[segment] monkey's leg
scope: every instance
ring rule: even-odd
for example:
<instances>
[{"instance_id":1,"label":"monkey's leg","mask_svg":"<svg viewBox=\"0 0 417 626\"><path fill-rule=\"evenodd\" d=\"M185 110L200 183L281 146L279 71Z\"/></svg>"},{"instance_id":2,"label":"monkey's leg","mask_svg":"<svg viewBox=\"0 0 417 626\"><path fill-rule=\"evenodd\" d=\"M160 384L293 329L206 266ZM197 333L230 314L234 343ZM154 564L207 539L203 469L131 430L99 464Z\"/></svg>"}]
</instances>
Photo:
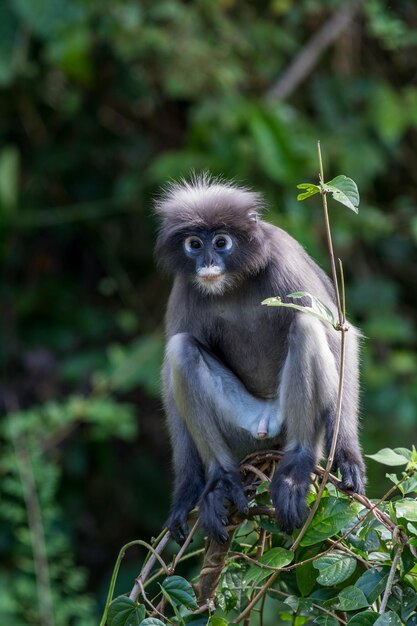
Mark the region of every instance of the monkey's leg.
<instances>
[{"instance_id":1,"label":"monkey's leg","mask_svg":"<svg viewBox=\"0 0 417 626\"><path fill-rule=\"evenodd\" d=\"M239 428L257 434L260 417L272 403L268 401L258 400L249 394L241 382L225 366L190 335L186 333L181 333L172 337L168 342L166 359L169 369L169 383L178 413L181 417L197 449L207 474L207 484L199 503L202 524L211 536L218 541L227 541L227 534L224 528L227 518L223 500L227 499L234 503L239 511L246 515L248 509L247 502L240 480L238 465L229 446L234 438L239 439ZM275 434L277 419L270 429Z\"/></svg>"},{"instance_id":2,"label":"monkey's leg","mask_svg":"<svg viewBox=\"0 0 417 626\"><path fill-rule=\"evenodd\" d=\"M363 494L366 482L366 473L358 436L359 379L358 333L352 326L346 334L346 344L344 389L340 422L332 470L340 470L342 477L342 486L346 489ZM336 413L336 404L325 413L325 441L327 454L329 453L333 436Z\"/></svg>"},{"instance_id":3,"label":"monkey's leg","mask_svg":"<svg viewBox=\"0 0 417 626\"><path fill-rule=\"evenodd\" d=\"M304 313L297 313L289 331L289 347L280 382L280 400L286 428L286 445L284 457L277 470L271 483L271 495L276 511L277 518L284 531L289 532L301 525L305 517L307 509L305 499L310 483L310 476L318 456L324 429L324 408L334 403L337 394L338 382L337 368L333 354L329 347L325 331L321 322Z\"/></svg>"}]
</instances>

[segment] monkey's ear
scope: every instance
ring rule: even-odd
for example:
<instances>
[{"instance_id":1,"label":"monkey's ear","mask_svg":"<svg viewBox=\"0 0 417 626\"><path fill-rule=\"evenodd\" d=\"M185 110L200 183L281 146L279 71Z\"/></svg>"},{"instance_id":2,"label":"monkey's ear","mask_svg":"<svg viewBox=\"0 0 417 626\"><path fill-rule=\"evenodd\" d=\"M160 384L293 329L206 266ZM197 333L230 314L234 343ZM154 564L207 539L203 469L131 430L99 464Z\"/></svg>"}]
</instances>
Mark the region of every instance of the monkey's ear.
<instances>
[{"instance_id":1,"label":"monkey's ear","mask_svg":"<svg viewBox=\"0 0 417 626\"><path fill-rule=\"evenodd\" d=\"M249 221L256 223L259 219L259 213L256 211L250 211L248 214Z\"/></svg>"}]
</instances>

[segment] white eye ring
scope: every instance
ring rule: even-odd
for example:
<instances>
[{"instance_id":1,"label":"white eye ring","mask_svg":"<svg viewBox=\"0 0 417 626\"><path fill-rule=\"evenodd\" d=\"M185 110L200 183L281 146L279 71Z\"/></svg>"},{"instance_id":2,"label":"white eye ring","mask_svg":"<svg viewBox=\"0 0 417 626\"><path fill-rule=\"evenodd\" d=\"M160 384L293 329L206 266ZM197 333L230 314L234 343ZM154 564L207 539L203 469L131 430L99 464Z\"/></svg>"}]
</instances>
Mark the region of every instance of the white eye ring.
<instances>
[{"instance_id":1,"label":"white eye ring","mask_svg":"<svg viewBox=\"0 0 417 626\"><path fill-rule=\"evenodd\" d=\"M231 237L229 235L225 234L219 234L215 235L212 241L213 246L218 250L229 250L231 249L233 245L233 241Z\"/></svg>"},{"instance_id":2,"label":"white eye ring","mask_svg":"<svg viewBox=\"0 0 417 626\"><path fill-rule=\"evenodd\" d=\"M204 247L203 243L201 239L195 236L190 236L185 239L184 243L184 247L187 252L195 252L202 249Z\"/></svg>"}]
</instances>

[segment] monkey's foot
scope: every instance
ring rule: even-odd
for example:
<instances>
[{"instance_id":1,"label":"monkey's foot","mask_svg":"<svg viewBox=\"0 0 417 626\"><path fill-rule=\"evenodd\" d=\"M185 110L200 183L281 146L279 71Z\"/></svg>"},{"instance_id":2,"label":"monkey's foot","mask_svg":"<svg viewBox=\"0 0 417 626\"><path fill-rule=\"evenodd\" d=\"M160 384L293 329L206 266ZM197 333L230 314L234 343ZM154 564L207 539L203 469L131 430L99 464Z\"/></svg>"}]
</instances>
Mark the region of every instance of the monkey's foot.
<instances>
[{"instance_id":1,"label":"monkey's foot","mask_svg":"<svg viewBox=\"0 0 417 626\"><path fill-rule=\"evenodd\" d=\"M300 527L306 517L307 512L306 497L310 483L310 476L314 463L314 455L308 451L298 448L296 450L287 452L277 470L272 480L270 487L271 498L275 508L277 521L281 529L286 533L290 533L296 528Z\"/></svg>"},{"instance_id":2,"label":"monkey's foot","mask_svg":"<svg viewBox=\"0 0 417 626\"><path fill-rule=\"evenodd\" d=\"M342 450L336 452L333 468L340 470L342 478L341 484L343 488L359 494L363 494L365 490L366 480L365 466L361 456Z\"/></svg>"}]
</instances>

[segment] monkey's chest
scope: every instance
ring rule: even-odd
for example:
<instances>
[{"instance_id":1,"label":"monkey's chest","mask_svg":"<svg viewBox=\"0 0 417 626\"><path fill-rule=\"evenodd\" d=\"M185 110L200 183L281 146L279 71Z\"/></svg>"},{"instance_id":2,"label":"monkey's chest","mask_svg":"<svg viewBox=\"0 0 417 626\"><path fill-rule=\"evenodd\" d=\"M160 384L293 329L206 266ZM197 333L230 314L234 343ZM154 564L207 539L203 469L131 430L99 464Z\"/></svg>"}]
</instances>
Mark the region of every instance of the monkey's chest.
<instances>
[{"instance_id":1,"label":"monkey's chest","mask_svg":"<svg viewBox=\"0 0 417 626\"><path fill-rule=\"evenodd\" d=\"M211 348L216 355L243 383L249 392L260 398L271 399L277 396L280 375L287 352L287 346L282 333L271 324L268 319L259 320L249 319L240 321L244 323L234 324L220 318L217 322L215 335L211 338Z\"/></svg>"}]
</instances>

